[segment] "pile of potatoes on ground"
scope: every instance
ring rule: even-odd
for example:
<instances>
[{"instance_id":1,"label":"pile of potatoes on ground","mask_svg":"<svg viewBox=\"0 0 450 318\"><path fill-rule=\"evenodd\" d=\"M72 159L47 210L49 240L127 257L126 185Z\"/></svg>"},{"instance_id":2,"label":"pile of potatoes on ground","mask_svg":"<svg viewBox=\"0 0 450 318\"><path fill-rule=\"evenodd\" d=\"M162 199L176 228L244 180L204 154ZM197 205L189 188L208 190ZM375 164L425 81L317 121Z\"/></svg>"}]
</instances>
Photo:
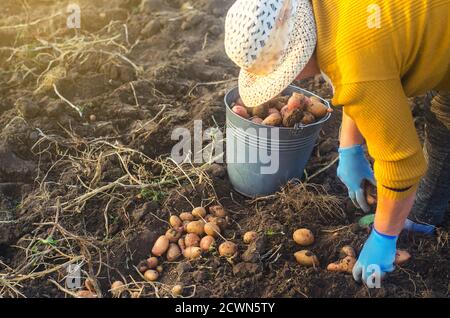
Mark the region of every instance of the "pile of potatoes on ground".
<instances>
[{"instance_id":1,"label":"pile of potatoes on ground","mask_svg":"<svg viewBox=\"0 0 450 318\"><path fill-rule=\"evenodd\" d=\"M328 265L326 270L334 272L351 273L356 262L356 253L352 246L346 245L340 249L340 259L337 261ZM310 250L300 250L294 254L296 261L301 265L309 267L317 267L320 265L318 257ZM293 240L299 245L304 247L312 245L315 240L313 233L309 229L303 228L296 230L293 234ZM400 265L408 261L411 257L409 252L402 250L397 250L395 261L395 265Z\"/></svg>"},{"instance_id":2,"label":"pile of potatoes on ground","mask_svg":"<svg viewBox=\"0 0 450 318\"><path fill-rule=\"evenodd\" d=\"M253 108L248 107L247 108L240 97L232 106L232 111L238 115L255 123L263 125L272 126L293 127L297 124L309 125L316 122L326 116L326 115L333 110L324 105L319 98L314 96L308 97L303 94L294 92L291 96L279 96L264 104Z\"/></svg>"}]
</instances>

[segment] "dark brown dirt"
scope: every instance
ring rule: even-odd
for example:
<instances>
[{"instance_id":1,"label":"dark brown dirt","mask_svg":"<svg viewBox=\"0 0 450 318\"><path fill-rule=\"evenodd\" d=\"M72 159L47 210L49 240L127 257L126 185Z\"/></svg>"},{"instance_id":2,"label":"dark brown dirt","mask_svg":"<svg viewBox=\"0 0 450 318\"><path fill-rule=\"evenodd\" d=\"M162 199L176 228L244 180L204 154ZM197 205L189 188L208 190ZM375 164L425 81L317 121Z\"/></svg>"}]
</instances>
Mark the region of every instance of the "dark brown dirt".
<instances>
[{"instance_id":1,"label":"dark brown dirt","mask_svg":"<svg viewBox=\"0 0 450 318\"><path fill-rule=\"evenodd\" d=\"M193 127L193 120L202 119L204 126L225 126L225 113L222 100L226 90L234 86L238 71L225 55L222 42L224 15L232 0L204 0L188 2L178 0L128 0L81 0L82 26L80 30L66 29L66 5L42 0L31 3L2 0L0 14L0 296L63 297L69 295L54 284L64 285L66 261L84 260L82 276L94 278L103 297L110 297L110 283L118 279L126 281L132 291L142 287L142 296L155 297L155 289L149 284L143 284L134 267L147 256L155 239L166 231L169 215L191 210L193 205L222 204L229 212L230 226L223 236L239 244L239 257L227 260L213 253L193 262L165 263L158 290L159 296L169 295L170 288L177 283L186 285L184 296L210 297L450 297L450 248L448 219L435 237L401 235L399 246L412 253L412 260L391 274L380 290L370 290L354 282L350 275L331 273L325 270L327 264L336 261L341 247L349 244L359 251L368 233L356 225L363 212L354 209L346 197L346 190L336 177L336 165L311 180L305 188L291 185L276 195L254 201L247 200L232 190L223 167L215 165L205 170L209 177L165 181L169 175L181 176L180 172L168 162L161 164L175 143L170 137L174 127ZM324 127L306 171L311 175L332 161L337 155L340 110L336 110L331 121ZM320 259L320 267L307 269L296 264L293 255L298 249L291 239L293 231L300 227L310 228L318 239L310 248ZM140 177L142 182L160 185L141 189L132 179L102 191L77 205L80 196L110 184L129 174ZM329 99L331 91L320 77L296 84ZM412 100L417 129L423 130L423 97ZM250 246L242 244L242 235L249 230L256 230L262 239ZM82 110L82 117L58 96L53 85L59 93Z\"/></svg>"}]
</instances>

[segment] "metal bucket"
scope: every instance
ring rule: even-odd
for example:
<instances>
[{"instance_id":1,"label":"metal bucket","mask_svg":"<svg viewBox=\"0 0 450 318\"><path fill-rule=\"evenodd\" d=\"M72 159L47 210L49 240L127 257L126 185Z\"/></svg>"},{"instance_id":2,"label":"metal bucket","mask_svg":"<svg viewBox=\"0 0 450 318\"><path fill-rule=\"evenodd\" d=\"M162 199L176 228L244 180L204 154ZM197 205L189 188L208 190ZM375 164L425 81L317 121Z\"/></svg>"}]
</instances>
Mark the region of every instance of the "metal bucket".
<instances>
[{"instance_id":1,"label":"metal bucket","mask_svg":"<svg viewBox=\"0 0 450 318\"><path fill-rule=\"evenodd\" d=\"M254 123L237 115L231 110L231 106L239 97L238 88L234 88L225 95L226 114L226 156L228 175L231 183L236 191L248 197L254 197L271 194L277 191L290 180L302 178L305 167L309 159L323 124L331 118L330 112L318 122L308 125L300 124L293 128L277 127L271 127ZM302 93L307 96L317 96L327 107L331 106L327 101L308 91L294 86L290 86L281 94L290 95L294 92Z\"/></svg>"}]
</instances>

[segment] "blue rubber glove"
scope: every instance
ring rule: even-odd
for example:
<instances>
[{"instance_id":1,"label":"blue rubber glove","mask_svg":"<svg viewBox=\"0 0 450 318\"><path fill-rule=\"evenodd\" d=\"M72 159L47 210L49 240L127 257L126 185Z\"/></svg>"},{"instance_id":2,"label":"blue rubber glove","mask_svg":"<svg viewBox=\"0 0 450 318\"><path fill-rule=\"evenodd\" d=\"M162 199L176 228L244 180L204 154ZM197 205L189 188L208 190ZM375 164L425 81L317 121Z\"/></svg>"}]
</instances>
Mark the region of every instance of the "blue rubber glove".
<instances>
[{"instance_id":1,"label":"blue rubber glove","mask_svg":"<svg viewBox=\"0 0 450 318\"><path fill-rule=\"evenodd\" d=\"M368 239L365 243L357 261L353 269L353 276L356 281L362 281L368 284L374 280L374 276L379 274L379 280L381 280L386 273L394 270L394 264L396 252L396 245L398 236L390 236L382 234L373 229Z\"/></svg>"},{"instance_id":2,"label":"blue rubber glove","mask_svg":"<svg viewBox=\"0 0 450 318\"><path fill-rule=\"evenodd\" d=\"M362 187L364 179L376 186L374 175L370 164L365 156L362 145L357 145L351 147L339 149L339 164L337 170L337 174L339 178L348 188L348 195L356 207L361 209L366 212L370 212L370 208L366 201L364 191Z\"/></svg>"}]
</instances>

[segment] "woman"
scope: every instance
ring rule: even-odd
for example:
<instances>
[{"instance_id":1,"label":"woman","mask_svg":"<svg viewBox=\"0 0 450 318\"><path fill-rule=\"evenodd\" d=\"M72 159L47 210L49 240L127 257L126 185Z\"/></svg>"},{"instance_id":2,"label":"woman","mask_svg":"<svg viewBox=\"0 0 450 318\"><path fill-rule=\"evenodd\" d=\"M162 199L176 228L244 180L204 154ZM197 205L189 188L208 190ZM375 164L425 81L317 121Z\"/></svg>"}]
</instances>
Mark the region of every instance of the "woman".
<instances>
[{"instance_id":1,"label":"woman","mask_svg":"<svg viewBox=\"0 0 450 318\"><path fill-rule=\"evenodd\" d=\"M377 275L392 271L398 235L404 229L428 233L433 231L434 226L415 223L407 219L415 202L413 215L416 220L435 225L442 221L450 198L450 81L449 65L450 57L450 0L428 0L412 1L368 0L350 1L328 0L238 0L229 11L226 21L225 45L227 54L242 69L239 78L240 93L245 105L252 107L259 105L276 96L296 78L304 78L320 73L333 85L334 92L333 105L343 105L343 117L340 141L338 176L346 184L352 201L364 210L368 209L361 186L365 180L377 185L378 203L373 229L360 254L353 271L355 280L371 280ZM428 166L418 138L407 98L430 92L430 104L427 108L425 150ZM374 174L364 154L363 143L368 145L369 154L374 158Z\"/></svg>"}]
</instances>

